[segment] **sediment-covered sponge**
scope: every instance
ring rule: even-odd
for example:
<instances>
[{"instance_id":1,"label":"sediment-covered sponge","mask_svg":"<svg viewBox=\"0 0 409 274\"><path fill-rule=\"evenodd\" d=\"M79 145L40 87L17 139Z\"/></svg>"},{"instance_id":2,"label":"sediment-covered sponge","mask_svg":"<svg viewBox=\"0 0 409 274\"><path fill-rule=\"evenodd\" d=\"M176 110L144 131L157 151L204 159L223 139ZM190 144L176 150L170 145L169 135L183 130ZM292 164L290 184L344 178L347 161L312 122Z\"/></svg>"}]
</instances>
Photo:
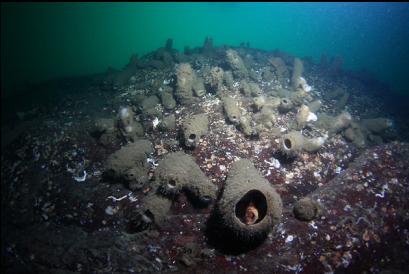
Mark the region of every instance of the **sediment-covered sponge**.
<instances>
[{"instance_id":1,"label":"sediment-covered sponge","mask_svg":"<svg viewBox=\"0 0 409 274\"><path fill-rule=\"evenodd\" d=\"M145 119L149 119L162 116L162 110L163 110L158 97L154 95L148 97L143 100L140 107L142 115Z\"/></svg>"},{"instance_id":2,"label":"sediment-covered sponge","mask_svg":"<svg viewBox=\"0 0 409 274\"><path fill-rule=\"evenodd\" d=\"M293 208L293 213L296 218L302 221L310 221L315 219L319 216L322 211L322 206L316 201L308 197L305 197L296 202Z\"/></svg>"},{"instance_id":3,"label":"sediment-covered sponge","mask_svg":"<svg viewBox=\"0 0 409 274\"><path fill-rule=\"evenodd\" d=\"M368 130L373 133L378 134L383 132L389 128L393 126L393 124L392 120L384 118L375 118L371 119L364 119L361 121L361 125L365 127Z\"/></svg>"},{"instance_id":4,"label":"sediment-covered sponge","mask_svg":"<svg viewBox=\"0 0 409 274\"><path fill-rule=\"evenodd\" d=\"M254 114L253 118L256 123L262 125L267 128L270 129L272 128L275 122L276 118L274 111L274 108L269 105L265 105L261 110L260 112Z\"/></svg>"},{"instance_id":5,"label":"sediment-covered sponge","mask_svg":"<svg viewBox=\"0 0 409 274\"><path fill-rule=\"evenodd\" d=\"M302 74L304 69L302 61L298 58L295 58L294 61L292 76L291 81L292 86L294 90L296 90L302 88L303 83L302 80Z\"/></svg>"},{"instance_id":6,"label":"sediment-covered sponge","mask_svg":"<svg viewBox=\"0 0 409 274\"><path fill-rule=\"evenodd\" d=\"M107 145L115 141L117 136L116 137L117 130L116 132L115 120L113 119L100 118L95 120L94 126L91 131L92 136L93 136L97 139L99 143L103 145Z\"/></svg>"},{"instance_id":7,"label":"sediment-covered sponge","mask_svg":"<svg viewBox=\"0 0 409 274\"><path fill-rule=\"evenodd\" d=\"M174 152L166 155L163 159L158 162L158 166L155 171L154 181L151 183L152 191L146 197L142 199L140 208L138 211L138 216L135 216L134 221L139 230L143 230L154 223L160 226L168 215L173 201L181 191L185 192L194 204L201 207L210 205L216 198L217 187L209 181L207 177L202 172L192 156L188 155L183 152Z\"/></svg>"},{"instance_id":8,"label":"sediment-covered sponge","mask_svg":"<svg viewBox=\"0 0 409 274\"><path fill-rule=\"evenodd\" d=\"M315 113L316 112L319 110L322 104L321 100L315 100L311 102L308 105L309 108L311 112Z\"/></svg>"},{"instance_id":9,"label":"sediment-covered sponge","mask_svg":"<svg viewBox=\"0 0 409 274\"><path fill-rule=\"evenodd\" d=\"M205 136L208 132L208 118L206 114L202 113L203 114L199 114L193 115L187 118L184 122L182 127L183 131L184 143L186 147L192 148L196 147L199 143L201 137Z\"/></svg>"},{"instance_id":10,"label":"sediment-covered sponge","mask_svg":"<svg viewBox=\"0 0 409 274\"><path fill-rule=\"evenodd\" d=\"M251 125L251 118L248 114L247 116L241 116L239 126L240 131L246 136L249 137L258 135L258 133L255 128Z\"/></svg>"},{"instance_id":11,"label":"sediment-covered sponge","mask_svg":"<svg viewBox=\"0 0 409 274\"><path fill-rule=\"evenodd\" d=\"M158 187L158 192L167 197L171 198L178 194L183 190L193 197L195 201L206 204L207 205L216 198L217 187L209 181L209 180L200 169L193 157L183 152L175 152L166 155L163 159L159 161L157 169L155 171L155 183Z\"/></svg>"},{"instance_id":12,"label":"sediment-covered sponge","mask_svg":"<svg viewBox=\"0 0 409 274\"><path fill-rule=\"evenodd\" d=\"M249 242L265 238L274 225L278 223L282 214L282 202L279 195L268 181L265 179L248 159L242 159L234 163L228 175L224 188L223 193L217 205L217 211L220 216L222 224L230 234L242 242Z\"/></svg>"},{"instance_id":13,"label":"sediment-covered sponge","mask_svg":"<svg viewBox=\"0 0 409 274\"><path fill-rule=\"evenodd\" d=\"M347 112L343 112L337 116L333 116L325 114L325 113L321 114L317 122L317 126L324 129L328 130L330 134L335 134L347 128L350 124L352 120L352 116Z\"/></svg>"},{"instance_id":14,"label":"sediment-covered sponge","mask_svg":"<svg viewBox=\"0 0 409 274\"><path fill-rule=\"evenodd\" d=\"M232 87L233 89L234 82L233 75L231 71L230 70L228 71L224 71L224 76L223 74L224 78L224 83L227 87L231 89Z\"/></svg>"},{"instance_id":15,"label":"sediment-covered sponge","mask_svg":"<svg viewBox=\"0 0 409 274\"><path fill-rule=\"evenodd\" d=\"M285 83L289 77L289 73L286 65L284 61L279 57L275 57L270 60L270 62L275 69L276 74L280 83Z\"/></svg>"},{"instance_id":16,"label":"sediment-covered sponge","mask_svg":"<svg viewBox=\"0 0 409 274\"><path fill-rule=\"evenodd\" d=\"M218 93L216 94L220 93L221 89L223 85L224 76L224 72L222 68L218 67L212 67L207 75L206 74L206 79L205 79L207 84L213 92Z\"/></svg>"},{"instance_id":17,"label":"sediment-covered sponge","mask_svg":"<svg viewBox=\"0 0 409 274\"><path fill-rule=\"evenodd\" d=\"M234 77L239 79L248 78L249 73L248 72L247 68L246 68L242 59L235 50L230 49L226 51L226 59L232 71Z\"/></svg>"},{"instance_id":18,"label":"sediment-covered sponge","mask_svg":"<svg viewBox=\"0 0 409 274\"><path fill-rule=\"evenodd\" d=\"M160 225L165 219L169 214L172 203L172 200L160 194L161 193L151 192L147 196L143 198L139 210L139 216L135 216L135 220L137 220L138 224L137 226L142 230L146 229L150 225L154 223Z\"/></svg>"},{"instance_id":19,"label":"sediment-covered sponge","mask_svg":"<svg viewBox=\"0 0 409 274\"><path fill-rule=\"evenodd\" d=\"M176 71L176 79L177 77L176 85L175 96L178 101L182 104L187 104L192 102L193 98L193 84L196 77L195 73L189 63L182 63L177 66Z\"/></svg>"},{"instance_id":20,"label":"sediment-covered sponge","mask_svg":"<svg viewBox=\"0 0 409 274\"><path fill-rule=\"evenodd\" d=\"M138 137L140 137L144 135L144 130L141 124L135 120L134 113L131 107L122 107L119 111L119 116L118 125L120 132L123 137L129 141L133 141Z\"/></svg>"},{"instance_id":21,"label":"sediment-covered sponge","mask_svg":"<svg viewBox=\"0 0 409 274\"><path fill-rule=\"evenodd\" d=\"M299 152L304 151L311 152L315 152L320 149L320 148L326 141L327 137L308 138L303 136L300 132L296 131L291 131L281 137L280 146L281 151L286 154L291 156L295 156Z\"/></svg>"},{"instance_id":22,"label":"sediment-covered sponge","mask_svg":"<svg viewBox=\"0 0 409 274\"><path fill-rule=\"evenodd\" d=\"M317 117L314 113L310 111L309 107L305 105L302 105L297 112L296 117L296 125L299 130L303 129L308 122L312 122L317 121Z\"/></svg>"},{"instance_id":23,"label":"sediment-covered sponge","mask_svg":"<svg viewBox=\"0 0 409 274\"><path fill-rule=\"evenodd\" d=\"M242 93L245 97L250 97L252 92L251 88L249 84L246 80L244 80L244 79L240 81L240 89Z\"/></svg>"},{"instance_id":24,"label":"sediment-covered sponge","mask_svg":"<svg viewBox=\"0 0 409 274\"><path fill-rule=\"evenodd\" d=\"M171 110L175 108L176 106L176 102L173 96L172 92L167 91L163 91L161 94L161 99L163 107L167 110Z\"/></svg>"},{"instance_id":25,"label":"sediment-covered sponge","mask_svg":"<svg viewBox=\"0 0 409 274\"><path fill-rule=\"evenodd\" d=\"M251 95L254 97L260 96L262 93L262 91L257 83L252 82L250 83L249 84L251 92Z\"/></svg>"},{"instance_id":26,"label":"sediment-covered sponge","mask_svg":"<svg viewBox=\"0 0 409 274\"><path fill-rule=\"evenodd\" d=\"M203 97L206 93L206 90L204 84L204 80L200 77L196 77L193 84L193 89L195 96L199 97Z\"/></svg>"},{"instance_id":27,"label":"sediment-covered sponge","mask_svg":"<svg viewBox=\"0 0 409 274\"><path fill-rule=\"evenodd\" d=\"M281 98L280 103L278 106L278 110L282 113L285 113L293 109L294 106L292 102L289 98Z\"/></svg>"},{"instance_id":28,"label":"sediment-covered sponge","mask_svg":"<svg viewBox=\"0 0 409 274\"><path fill-rule=\"evenodd\" d=\"M349 141L350 141L358 147L362 148L366 146L367 141L366 141L368 133L366 129L362 127L359 123L353 121L350 125L344 132L344 137Z\"/></svg>"},{"instance_id":29,"label":"sediment-covered sponge","mask_svg":"<svg viewBox=\"0 0 409 274\"><path fill-rule=\"evenodd\" d=\"M149 165L147 161L147 156L154 151L153 150L151 142L145 139L139 139L132 143L127 144L120 149L109 156L105 164L105 170L104 174L107 178L121 182L125 182L131 190L140 189L148 180Z\"/></svg>"},{"instance_id":30,"label":"sediment-covered sponge","mask_svg":"<svg viewBox=\"0 0 409 274\"><path fill-rule=\"evenodd\" d=\"M266 103L266 97L264 96L259 96L254 98L253 99L253 106L256 111L260 111L262 108Z\"/></svg>"},{"instance_id":31,"label":"sediment-covered sponge","mask_svg":"<svg viewBox=\"0 0 409 274\"><path fill-rule=\"evenodd\" d=\"M240 109L239 109L237 100L231 97L224 97L222 98L224 111L227 117L228 121L236 125L238 125L240 121Z\"/></svg>"}]
</instances>

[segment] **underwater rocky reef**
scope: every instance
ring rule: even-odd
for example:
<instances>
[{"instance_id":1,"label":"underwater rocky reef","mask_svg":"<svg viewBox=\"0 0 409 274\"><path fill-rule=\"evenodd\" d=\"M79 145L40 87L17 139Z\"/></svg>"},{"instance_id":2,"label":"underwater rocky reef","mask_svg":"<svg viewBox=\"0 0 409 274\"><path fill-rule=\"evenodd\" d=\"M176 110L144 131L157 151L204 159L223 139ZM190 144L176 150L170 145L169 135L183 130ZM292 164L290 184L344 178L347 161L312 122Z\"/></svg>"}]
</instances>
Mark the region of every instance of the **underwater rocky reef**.
<instances>
[{"instance_id":1,"label":"underwater rocky reef","mask_svg":"<svg viewBox=\"0 0 409 274\"><path fill-rule=\"evenodd\" d=\"M251 48L247 42L237 47L225 45L216 47L208 36L201 47L184 49L183 53L173 48L173 39L168 39L164 46L142 57L133 55L122 70L109 69L102 74L56 80L42 85L59 95L58 100L46 106L39 104L23 112L17 110L18 119L2 125L2 270L6 273L240 273L405 273L409 260L409 149L407 120L392 111L389 102L378 96L384 87L375 81L342 69L342 60L324 56L318 65L309 59L292 56L280 50L268 51Z\"/></svg>"}]
</instances>

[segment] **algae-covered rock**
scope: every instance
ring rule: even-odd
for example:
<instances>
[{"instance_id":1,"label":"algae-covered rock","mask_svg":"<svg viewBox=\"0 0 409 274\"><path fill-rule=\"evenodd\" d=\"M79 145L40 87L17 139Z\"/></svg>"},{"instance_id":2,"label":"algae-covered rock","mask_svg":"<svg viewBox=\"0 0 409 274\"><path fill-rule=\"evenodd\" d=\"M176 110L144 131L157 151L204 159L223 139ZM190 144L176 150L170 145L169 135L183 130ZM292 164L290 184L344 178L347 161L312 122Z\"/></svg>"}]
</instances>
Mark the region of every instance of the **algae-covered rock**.
<instances>
[{"instance_id":1,"label":"algae-covered rock","mask_svg":"<svg viewBox=\"0 0 409 274\"><path fill-rule=\"evenodd\" d=\"M105 164L105 170L104 174L108 179L115 180L126 183L130 189L134 190L142 187L148 180L148 176L149 166L147 162L147 156L154 151L149 140L143 139L135 140L135 143L130 143L124 146L119 150L109 156Z\"/></svg>"},{"instance_id":2,"label":"algae-covered rock","mask_svg":"<svg viewBox=\"0 0 409 274\"><path fill-rule=\"evenodd\" d=\"M296 202L295 206L294 204L293 212L296 218L302 221L310 221L315 219L319 216L321 211L322 211L320 204L316 201L311 199L312 198L305 197Z\"/></svg>"},{"instance_id":3,"label":"algae-covered rock","mask_svg":"<svg viewBox=\"0 0 409 274\"><path fill-rule=\"evenodd\" d=\"M196 77L195 73L189 63L182 63L177 66L176 71L176 80L177 78L176 85L175 96L177 100L178 101L182 104L187 104L192 102L193 100L193 83Z\"/></svg>"},{"instance_id":4,"label":"algae-covered rock","mask_svg":"<svg viewBox=\"0 0 409 274\"><path fill-rule=\"evenodd\" d=\"M228 121L236 125L238 125L240 121L240 118L241 114L239 109L237 100L231 97L224 97L222 98L224 111L227 117Z\"/></svg>"},{"instance_id":5,"label":"algae-covered rock","mask_svg":"<svg viewBox=\"0 0 409 274\"><path fill-rule=\"evenodd\" d=\"M230 67L232 71L234 77L239 79L248 78L248 71L244 64L242 59L235 50L230 49L226 51L226 60Z\"/></svg>"},{"instance_id":6,"label":"algae-covered rock","mask_svg":"<svg viewBox=\"0 0 409 274\"><path fill-rule=\"evenodd\" d=\"M203 113L204 114L199 114L193 115L187 118L184 122L182 127L183 131L184 143L186 147L194 148L195 147L199 144L200 138L204 136L208 133L208 119L207 115Z\"/></svg>"},{"instance_id":7,"label":"algae-covered rock","mask_svg":"<svg viewBox=\"0 0 409 274\"><path fill-rule=\"evenodd\" d=\"M217 213L220 217L220 221L229 236L245 243L264 239L271 230L273 226L279 222L282 214L282 203L280 197L271 185L260 173L249 160L243 159L234 163L227 177L222 195L217 205Z\"/></svg>"}]
</instances>

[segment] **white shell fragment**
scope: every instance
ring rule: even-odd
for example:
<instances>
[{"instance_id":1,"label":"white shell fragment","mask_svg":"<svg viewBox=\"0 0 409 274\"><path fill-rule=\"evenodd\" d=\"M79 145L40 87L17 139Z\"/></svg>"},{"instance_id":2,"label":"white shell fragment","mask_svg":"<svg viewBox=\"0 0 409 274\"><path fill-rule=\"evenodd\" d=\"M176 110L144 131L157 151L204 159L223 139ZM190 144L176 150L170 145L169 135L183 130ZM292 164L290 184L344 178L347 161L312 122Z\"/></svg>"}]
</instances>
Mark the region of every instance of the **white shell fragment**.
<instances>
[{"instance_id":1,"label":"white shell fragment","mask_svg":"<svg viewBox=\"0 0 409 274\"><path fill-rule=\"evenodd\" d=\"M83 176L75 176L73 177L75 181L80 182L84 182L86 180L87 176L87 173L84 169L83 174Z\"/></svg>"},{"instance_id":2,"label":"white shell fragment","mask_svg":"<svg viewBox=\"0 0 409 274\"><path fill-rule=\"evenodd\" d=\"M156 159L151 158L147 158L147 162L151 165L155 167L159 166L158 165L155 160Z\"/></svg>"},{"instance_id":3,"label":"white shell fragment","mask_svg":"<svg viewBox=\"0 0 409 274\"><path fill-rule=\"evenodd\" d=\"M294 240L294 236L290 235L289 234L285 240L285 243L289 243L293 241Z\"/></svg>"},{"instance_id":4,"label":"white shell fragment","mask_svg":"<svg viewBox=\"0 0 409 274\"><path fill-rule=\"evenodd\" d=\"M308 116L306 121L308 122L313 121L317 121L318 118L316 114L312 112L309 112Z\"/></svg>"},{"instance_id":5,"label":"white shell fragment","mask_svg":"<svg viewBox=\"0 0 409 274\"><path fill-rule=\"evenodd\" d=\"M160 122L160 121L156 116L152 123L153 125L154 130L158 125Z\"/></svg>"}]
</instances>

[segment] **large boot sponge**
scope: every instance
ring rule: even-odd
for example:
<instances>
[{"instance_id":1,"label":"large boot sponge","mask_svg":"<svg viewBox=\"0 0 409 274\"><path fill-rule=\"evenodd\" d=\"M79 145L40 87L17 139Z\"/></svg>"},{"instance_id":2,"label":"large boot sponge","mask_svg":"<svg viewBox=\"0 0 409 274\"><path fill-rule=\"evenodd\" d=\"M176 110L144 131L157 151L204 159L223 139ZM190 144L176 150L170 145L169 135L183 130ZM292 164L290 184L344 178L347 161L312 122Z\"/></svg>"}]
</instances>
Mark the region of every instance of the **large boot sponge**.
<instances>
[{"instance_id":1,"label":"large boot sponge","mask_svg":"<svg viewBox=\"0 0 409 274\"><path fill-rule=\"evenodd\" d=\"M274 225L278 223L282 214L282 202L280 196L270 184L259 172L250 161L245 158L234 163L225 183L223 194L217 205L217 210L220 217L222 225L237 239L244 242L250 242L264 239L268 234Z\"/></svg>"}]
</instances>

